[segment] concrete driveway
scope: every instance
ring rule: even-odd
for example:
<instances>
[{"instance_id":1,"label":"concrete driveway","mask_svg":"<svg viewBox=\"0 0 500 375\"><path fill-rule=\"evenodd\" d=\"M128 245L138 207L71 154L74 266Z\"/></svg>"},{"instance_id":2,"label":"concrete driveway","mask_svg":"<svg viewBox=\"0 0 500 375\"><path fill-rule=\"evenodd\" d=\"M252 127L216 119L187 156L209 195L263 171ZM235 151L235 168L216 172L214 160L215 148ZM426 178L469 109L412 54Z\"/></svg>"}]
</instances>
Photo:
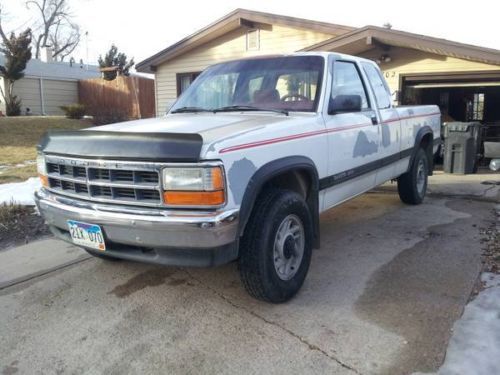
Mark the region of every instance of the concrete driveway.
<instances>
[{"instance_id":1,"label":"concrete driveway","mask_svg":"<svg viewBox=\"0 0 500 375\"><path fill-rule=\"evenodd\" d=\"M499 180L497 174L456 184L460 177L439 175L432 177L431 193L423 205L412 207L401 204L391 184L349 202L323 215L321 221L322 247L314 253L310 271L303 289L295 299L283 305L271 305L252 300L241 288L235 263L213 269L166 268L127 262L110 262L88 257L74 247L49 239L0 253L0 370L3 374L26 373L113 373L211 374L215 373L338 374L400 374L435 371L442 362L453 323L461 314L481 270L481 228L487 227L493 219L492 207L499 190L493 185L480 185L483 180Z\"/></svg>"}]
</instances>

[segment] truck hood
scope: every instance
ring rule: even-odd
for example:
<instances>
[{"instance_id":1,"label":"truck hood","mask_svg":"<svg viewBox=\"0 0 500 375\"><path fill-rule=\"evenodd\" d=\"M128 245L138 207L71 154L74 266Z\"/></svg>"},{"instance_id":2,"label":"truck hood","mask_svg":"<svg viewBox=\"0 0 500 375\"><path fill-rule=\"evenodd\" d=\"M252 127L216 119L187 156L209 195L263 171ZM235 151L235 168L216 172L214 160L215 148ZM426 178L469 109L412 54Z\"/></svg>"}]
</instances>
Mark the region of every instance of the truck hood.
<instances>
[{"instance_id":1,"label":"truck hood","mask_svg":"<svg viewBox=\"0 0 500 375\"><path fill-rule=\"evenodd\" d=\"M223 140L227 138L231 138L240 133L246 133L262 129L268 126L274 126L280 123L286 123L298 116L305 116L302 114L287 116L278 113L274 114L248 113L204 113L174 114L152 119L138 120L90 128L86 130L97 130L123 132L158 133L195 133L201 135L205 144Z\"/></svg>"},{"instance_id":2,"label":"truck hood","mask_svg":"<svg viewBox=\"0 0 500 375\"><path fill-rule=\"evenodd\" d=\"M166 162L195 162L231 142L237 141L240 135L254 139L259 139L258 131L260 135L268 133L265 128L271 127L284 129L282 125L289 124L292 119L307 116L307 114L287 116L281 114L257 113L205 113L201 114L177 114L158 118L132 121L103 126L88 128L83 131L65 131L49 132L42 138L38 147L39 151L48 154L73 157L85 157L94 159L159 161Z\"/></svg>"}]
</instances>

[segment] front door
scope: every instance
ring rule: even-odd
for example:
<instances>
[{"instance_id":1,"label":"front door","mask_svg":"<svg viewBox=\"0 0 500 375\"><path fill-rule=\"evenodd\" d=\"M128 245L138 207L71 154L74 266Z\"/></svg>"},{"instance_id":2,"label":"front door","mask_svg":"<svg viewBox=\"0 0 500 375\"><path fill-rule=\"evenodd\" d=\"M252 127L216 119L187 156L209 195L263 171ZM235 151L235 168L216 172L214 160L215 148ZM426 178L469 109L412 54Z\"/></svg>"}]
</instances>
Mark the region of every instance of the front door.
<instances>
[{"instance_id":1,"label":"front door","mask_svg":"<svg viewBox=\"0 0 500 375\"><path fill-rule=\"evenodd\" d=\"M319 186L325 190L324 203L324 210L370 189L375 185L376 171L373 167L377 162L380 143L380 128L377 113L372 104L358 65L351 61L338 60L333 62L333 74L330 95L332 99L339 95L360 95L362 102L362 108L360 112L328 114L324 117L328 134L329 156L328 154L329 177L322 179Z\"/></svg>"}]
</instances>

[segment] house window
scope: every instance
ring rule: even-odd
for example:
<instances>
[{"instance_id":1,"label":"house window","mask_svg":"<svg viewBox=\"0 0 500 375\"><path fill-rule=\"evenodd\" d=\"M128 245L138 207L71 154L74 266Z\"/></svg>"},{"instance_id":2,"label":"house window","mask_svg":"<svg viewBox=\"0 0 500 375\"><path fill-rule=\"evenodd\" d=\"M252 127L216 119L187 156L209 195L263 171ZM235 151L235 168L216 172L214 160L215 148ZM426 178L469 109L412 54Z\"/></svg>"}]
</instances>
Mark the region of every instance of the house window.
<instances>
[{"instance_id":1,"label":"house window","mask_svg":"<svg viewBox=\"0 0 500 375\"><path fill-rule=\"evenodd\" d=\"M468 109L467 118L470 120L482 121L484 117L484 93L474 93L473 99L472 103L470 103L467 109Z\"/></svg>"},{"instance_id":2,"label":"house window","mask_svg":"<svg viewBox=\"0 0 500 375\"><path fill-rule=\"evenodd\" d=\"M255 30L251 30L247 31L246 38L246 47L247 51L256 51L260 49L260 34L259 29L253 29Z\"/></svg>"},{"instance_id":3,"label":"house window","mask_svg":"<svg viewBox=\"0 0 500 375\"><path fill-rule=\"evenodd\" d=\"M177 76L177 96L180 96L191 84L201 73L202 72L192 72L188 73L178 73Z\"/></svg>"}]
</instances>

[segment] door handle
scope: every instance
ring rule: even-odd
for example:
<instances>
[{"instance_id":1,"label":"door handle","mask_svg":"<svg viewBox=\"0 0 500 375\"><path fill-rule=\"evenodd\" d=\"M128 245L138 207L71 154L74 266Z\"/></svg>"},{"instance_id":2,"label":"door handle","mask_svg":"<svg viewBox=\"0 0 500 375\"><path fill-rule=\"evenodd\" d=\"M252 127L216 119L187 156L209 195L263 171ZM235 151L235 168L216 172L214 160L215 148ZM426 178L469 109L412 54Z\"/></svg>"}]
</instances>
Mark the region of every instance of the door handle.
<instances>
[{"instance_id":1,"label":"door handle","mask_svg":"<svg viewBox=\"0 0 500 375\"><path fill-rule=\"evenodd\" d=\"M376 115L372 115L371 117L371 121L373 125L377 125L378 124L378 120Z\"/></svg>"}]
</instances>

